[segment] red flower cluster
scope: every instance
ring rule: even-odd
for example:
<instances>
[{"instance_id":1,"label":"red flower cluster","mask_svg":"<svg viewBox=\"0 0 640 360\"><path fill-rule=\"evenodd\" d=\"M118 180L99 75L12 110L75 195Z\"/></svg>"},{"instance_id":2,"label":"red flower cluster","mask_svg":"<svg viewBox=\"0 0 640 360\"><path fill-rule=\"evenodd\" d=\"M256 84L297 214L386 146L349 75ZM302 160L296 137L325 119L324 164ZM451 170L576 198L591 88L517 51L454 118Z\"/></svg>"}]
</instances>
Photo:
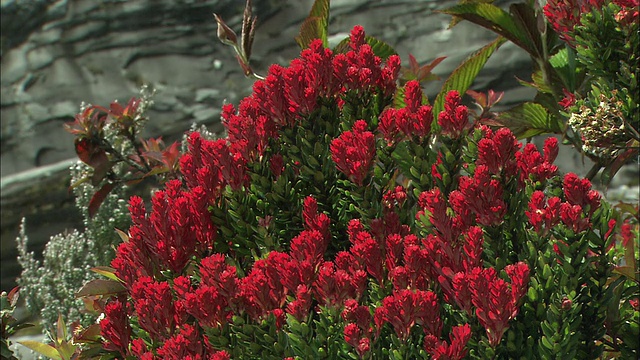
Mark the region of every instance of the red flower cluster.
<instances>
[{"instance_id":1,"label":"red flower cluster","mask_svg":"<svg viewBox=\"0 0 640 360\"><path fill-rule=\"evenodd\" d=\"M380 116L380 120L378 129L382 134L390 146L403 138L398 134L401 133L407 138L417 138L421 139L427 136L431 129L431 124L433 120L432 107L428 105L422 105L423 94L419 81L411 80L405 86L405 107L400 109L392 108L388 108L383 111Z\"/></svg>"},{"instance_id":2,"label":"red flower cluster","mask_svg":"<svg viewBox=\"0 0 640 360\"><path fill-rule=\"evenodd\" d=\"M360 26L355 26L351 32L350 41L350 46L351 50L345 54L337 54L333 61L334 73L339 81L342 85L342 90L354 90L360 92L369 91L373 88L378 88L386 96L392 95L396 89L396 82L400 68L400 58L395 55L389 57L385 66L381 68L381 62L380 58L374 55L373 50L365 41L365 36L364 29Z\"/></svg>"},{"instance_id":3,"label":"red flower cluster","mask_svg":"<svg viewBox=\"0 0 640 360\"><path fill-rule=\"evenodd\" d=\"M241 151L236 151L225 139L211 140L203 139L199 133L194 132L189 136L188 143L188 152L180 160L181 170L187 186L190 188L202 187L206 194L210 203L216 203L221 192L228 184L233 190L237 190L244 186L248 185L248 176L246 172L246 167L247 159L243 156Z\"/></svg>"},{"instance_id":4,"label":"red flower cluster","mask_svg":"<svg viewBox=\"0 0 640 360\"><path fill-rule=\"evenodd\" d=\"M440 307L436 294L430 291L404 289L394 291L392 295L385 297L382 301L382 306L375 309L374 321L378 330L378 332L385 323L390 323L398 337L404 342L408 337L411 329L415 324L421 325L427 334L439 337L442 329L442 322L439 315Z\"/></svg>"},{"instance_id":5,"label":"red flower cluster","mask_svg":"<svg viewBox=\"0 0 640 360\"><path fill-rule=\"evenodd\" d=\"M373 330L371 326L372 317L369 306L359 305L357 301L353 299L345 300L344 309L341 316L348 323L344 329L345 342L354 347L361 358L364 358L370 350L370 346Z\"/></svg>"},{"instance_id":6,"label":"red flower cluster","mask_svg":"<svg viewBox=\"0 0 640 360\"><path fill-rule=\"evenodd\" d=\"M336 165L337 169L343 173L352 181L361 187L372 166L376 150L373 132L367 131L367 123L363 120L357 120L354 125L352 131L345 131L337 138L332 141L330 147L332 158Z\"/></svg>"},{"instance_id":7,"label":"red flower cluster","mask_svg":"<svg viewBox=\"0 0 640 360\"><path fill-rule=\"evenodd\" d=\"M438 116L438 124L440 125L442 134L456 140L461 137L464 131L469 125L469 117L468 108L461 104L461 99L459 93L454 90L448 93L445 98L444 109Z\"/></svg>"},{"instance_id":8,"label":"red flower cluster","mask_svg":"<svg viewBox=\"0 0 640 360\"><path fill-rule=\"evenodd\" d=\"M466 176L461 177L459 181L459 190L452 191L450 195L450 201L455 211L460 214L465 214L470 212L475 215L475 221L481 225L490 226L501 224L507 210L506 204L503 200L503 190L502 186L498 180L492 178L489 169L486 165L477 165L473 178Z\"/></svg>"},{"instance_id":9,"label":"red flower cluster","mask_svg":"<svg viewBox=\"0 0 640 360\"><path fill-rule=\"evenodd\" d=\"M432 355L432 360L461 360L466 356L468 351L465 347L471 336L471 328L469 324L465 324L454 327L450 336L450 344L445 341L441 341L436 337L432 335L428 335L425 337L424 344L425 350Z\"/></svg>"},{"instance_id":10,"label":"red flower cluster","mask_svg":"<svg viewBox=\"0 0 640 360\"><path fill-rule=\"evenodd\" d=\"M477 165L486 165L489 173L498 175L497 174L503 173L506 179L516 174L517 164L515 155L521 146L511 131L507 128L501 128L494 133L488 128L483 128L485 137L478 142L478 159L476 162Z\"/></svg>"},{"instance_id":11,"label":"red flower cluster","mask_svg":"<svg viewBox=\"0 0 640 360\"><path fill-rule=\"evenodd\" d=\"M181 183L177 180L172 180L166 184L165 190L156 192L152 200L152 213L147 217L142 199L135 196L130 199L130 209L133 225L129 231L130 241L119 246L117 255L111 264L116 270L116 275L130 287L137 278L144 275L150 275L157 271L169 270L176 274L181 272L193 255L202 253L212 248L216 235L216 230L207 212L207 199L202 188L198 186L187 192L181 190Z\"/></svg>"},{"instance_id":12,"label":"red flower cluster","mask_svg":"<svg viewBox=\"0 0 640 360\"><path fill-rule=\"evenodd\" d=\"M553 164L558 154L558 141L554 136L546 139L544 143L543 154L538 151L534 144L526 144L522 152L518 152L515 154L519 168L521 172L520 179L523 184L525 180L530 180L534 182L538 181L543 182L556 175L558 168L557 166Z\"/></svg>"},{"instance_id":13,"label":"red flower cluster","mask_svg":"<svg viewBox=\"0 0 640 360\"><path fill-rule=\"evenodd\" d=\"M540 233L543 224L546 231L560 222L560 221L577 233L584 231L590 227L590 217L593 213L600 205L600 196L597 191L591 189L591 182L587 179L581 179L573 173L565 175L563 183L564 193L566 201L562 202L560 198L556 197L552 197L545 201L545 196L543 192L539 191L534 192L529 203L529 211L524 212L536 231Z\"/></svg>"},{"instance_id":14,"label":"red flower cluster","mask_svg":"<svg viewBox=\"0 0 640 360\"><path fill-rule=\"evenodd\" d=\"M527 290L527 285L529 281L529 267L524 263L511 264L504 268L511 280L511 287L503 280L497 277L495 269L491 268L482 269L478 268L473 271L475 279L471 284L472 301L476 308L476 315L479 321L485 328L490 345L494 347L499 344L503 334L509 326L508 322L518 314L519 310L518 303ZM491 293L491 297L486 295Z\"/></svg>"}]
</instances>

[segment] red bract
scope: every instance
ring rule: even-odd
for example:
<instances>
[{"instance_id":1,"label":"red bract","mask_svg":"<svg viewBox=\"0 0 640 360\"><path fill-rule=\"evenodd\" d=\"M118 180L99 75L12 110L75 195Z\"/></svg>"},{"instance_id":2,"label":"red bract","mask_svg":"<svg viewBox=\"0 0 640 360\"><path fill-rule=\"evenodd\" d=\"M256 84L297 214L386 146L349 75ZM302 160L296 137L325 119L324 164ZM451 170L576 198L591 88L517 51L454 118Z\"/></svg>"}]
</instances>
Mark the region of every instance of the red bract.
<instances>
[{"instance_id":1,"label":"red bract","mask_svg":"<svg viewBox=\"0 0 640 360\"><path fill-rule=\"evenodd\" d=\"M419 210L415 217L419 220L423 216L429 216L429 220L435 229L436 234L437 234L445 240L449 242L455 242L463 231L464 222L451 217L447 213L447 204L445 199L439 188L436 187L431 190L421 193L418 202L419 206L425 211ZM465 205L461 204L460 209L468 207Z\"/></svg>"},{"instance_id":2,"label":"red bract","mask_svg":"<svg viewBox=\"0 0 640 360\"><path fill-rule=\"evenodd\" d=\"M515 155L517 151L521 146L511 131L507 128L501 128L489 138L485 138L480 140L478 144L478 159L476 162L477 165L486 165L490 174L498 174L502 173L507 179L516 174L517 166Z\"/></svg>"},{"instance_id":3,"label":"red bract","mask_svg":"<svg viewBox=\"0 0 640 360\"><path fill-rule=\"evenodd\" d=\"M105 318L100 321L101 334L104 340L104 349L111 351L118 351L124 359L128 353L128 349L131 336L131 327L128 321L129 312L127 309L127 304L119 299L108 302L104 309Z\"/></svg>"},{"instance_id":4,"label":"red bract","mask_svg":"<svg viewBox=\"0 0 640 360\"><path fill-rule=\"evenodd\" d=\"M339 306L347 299L358 299L364 291L366 286L366 272L359 270L338 267L332 262L327 261L322 264L318 271L317 278L313 285L314 294L317 300L323 305L334 307ZM354 264L342 264L348 266Z\"/></svg>"},{"instance_id":5,"label":"red bract","mask_svg":"<svg viewBox=\"0 0 640 360\"><path fill-rule=\"evenodd\" d=\"M163 346L158 349L158 355L163 359L173 360L194 359L205 359L204 352L205 349L200 336L197 330L194 326L187 324L183 324L179 333L168 339L164 342Z\"/></svg>"},{"instance_id":6,"label":"red bract","mask_svg":"<svg viewBox=\"0 0 640 360\"><path fill-rule=\"evenodd\" d=\"M543 154L539 152L534 144L526 144L522 152L517 152L515 156L517 160L518 166L521 172L520 178L521 182L529 180L534 182L538 181L543 182L556 175L558 168L557 166L553 164L558 154L558 143L556 138L550 137L545 140Z\"/></svg>"},{"instance_id":7,"label":"red bract","mask_svg":"<svg viewBox=\"0 0 640 360\"><path fill-rule=\"evenodd\" d=\"M364 92L378 88L387 96L391 95L395 90L395 84L400 68L400 64L399 57L395 55L390 56L385 67L381 68L381 59L374 55L371 46L365 43L365 35L362 26L355 26L351 33L350 51L345 54L339 54L334 57L333 62L334 73L337 79L342 83L346 90L352 90Z\"/></svg>"},{"instance_id":8,"label":"red bract","mask_svg":"<svg viewBox=\"0 0 640 360\"><path fill-rule=\"evenodd\" d=\"M375 155L375 141L373 133L366 131L367 126L366 122L362 120L357 120L354 125L352 131L345 131L337 138L332 141L330 147L332 158L336 165L337 169L343 173L352 181L361 187L373 164L373 159Z\"/></svg>"},{"instance_id":9,"label":"red bract","mask_svg":"<svg viewBox=\"0 0 640 360\"><path fill-rule=\"evenodd\" d=\"M311 195L305 198L303 206L303 216L305 229L318 231L322 236L325 242L329 241L331 236L330 231L330 220L327 215L322 213L318 214L318 208L317 201ZM324 252L324 250L328 244L323 244L324 248L321 246L323 248L322 255Z\"/></svg>"},{"instance_id":10,"label":"red bract","mask_svg":"<svg viewBox=\"0 0 640 360\"><path fill-rule=\"evenodd\" d=\"M453 328L450 337L450 344L445 341L441 341L436 337L432 335L426 335L424 342L425 350L432 355L432 360L462 360L467 354L468 350L465 348L467 343L471 337L471 328L469 324L462 325L459 325Z\"/></svg>"},{"instance_id":11,"label":"red bract","mask_svg":"<svg viewBox=\"0 0 640 360\"><path fill-rule=\"evenodd\" d=\"M382 284L383 278L383 269L382 250L377 240L375 240L367 231L362 231L355 234L355 238L350 240L353 244L350 250L356 260L366 268L368 273L376 279L380 285Z\"/></svg>"},{"instance_id":12,"label":"red bract","mask_svg":"<svg viewBox=\"0 0 640 360\"><path fill-rule=\"evenodd\" d=\"M572 205L566 202L560 205L560 217L563 223L577 233L581 232L588 229L591 225L588 217L585 217L583 213L583 208L579 205Z\"/></svg>"},{"instance_id":13,"label":"red bract","mask_svg":"<svg viewBox=\"0 0 640 360\"><path fill-rule=\"evenodd\" d=\"M439 314L440 309L436 294L430 291L423 291L419 290L415 291L405 289L394 291L392 295L385 297L382 301L382 306L375 309L376 324L379 328L386 322L390 323L396 334L403 342L407 340L412 327L417 324L422 326L426 334L430 334L439 337L441 332L442 324Z\"/></svg>"},{"instance_id":14,"label":"red bract","mask_svg":"<svg viewBox=\"0 0 640 360\"><path fill-rule=\"evenodd\" d=\"M239 110L237 114L232 104L227 104L223 106L222 117L222 122L227 130L228 135L228 139L231 145L231 150L240 152L244 159L253 160L262 154L269 144L269 139L277 137L276 125L270 117L261 113L255 100L251 97L246 97L240 103Z\"/></svg>"},{"instance_id":15,"label":"red bract","mask_svg":"<svg viewBox=\"0 0 640 360\"><path fill-rule=\"evenodd\" d=\"M459 189L452 192L449 199L456 199L457 201L452 201L452 206L457 213L464 213L469 210L474 213L476 222L482 225L489 226L497 225L501 223L507 210L507 206L503 200L503 190L501 184L496 179L492 179L488 169L485 165L478 165L473 178L465 176L461 177L459 183Z\"/></svg>"},{"instance_id":16,"label":"red bract","mask_svg":"<svg viewBox=\"0 0 640 360\"><path fill-rule=\"evenodd\" d=\"M158 341L163 341L171 337L176 329L176 320L177 315L173 300L173 295L170 287L167 282L155 282L151 277L143 277L134 282L131 292L134 308L138 318L139 325L150 334L151 338Z\"/></svg>"},{"instance_id":17,"label":"red bract","mask_svg":"<svg viewBox=\"0 0 640 360\"><path fill-rule=\"evenodd\" d=\"M297 287L295 300L290 302L287 306L287 312L296 318L300 322L306 321L310 309L312 304L312 294L310 289L306 285L302 284Z\"/></svg>"},{"instance_id":18,"label":"red bract","mask_svg":"<svg viewBox=\"0 0 640 360\"><path fill-rule=\"evenodd\" d=\"M468 108L461 104L461 99L459 93L453 89L452 91L448 92L445 98L444 109L438 116L438 124L440 125L442 134L451 138L456 139L461 137L464 131L468 126L469 122L468 115Z\"/></svg>"},{"instance_id":19,"label":"red bract","mask_svg":"<svg viewBox=\"0 0 640 360\"><path fill-rule=\"evenodd\" d=\"M566 200L572 205L578 205L586 209L588 205L589 214L592 214L600 205L600 196L597 191L591 189L591 182L587 179L580 179L575 173L568 173L564 178L563 187Z\"/></svg>"},{"instance_id":20,"label":"red bract","mask_svg":"<svg viewBox=\"0 0 640 360\"><path fill-rule=\"evenodd\" d=\"M559 37L573 47L575 47L574 41L574 30L575 26L580 24L580 18L582 14L590 11L592 7L602 7L602 0L549 0L544 7L543 11L547 20Z\"/></svg>"},{"instance_id":21,"label":"red bract","mask_svg":"<svg viewBox=\"0 0 640 360\"><path fill-rule=\"evenodd\" d=\"M285 79L282 77L285 70L281 65L273 64L269 69L268 74L264 80L256 81L253 86L253 96L263 113L272 118L275 123L280 126L292 126L295 122L295 116L290 110L287 98L284 96L285 92Z\"/></svg>"},{"instance_id":22,"label":"red bract","mask_svg":"<svg viewBox=\"0 0 640 360\"><path fill-rule=\"evenodd\" d=\"M239 295L243 306L245 310L255 321L265 317L276 309L281 309L285 302L287 290L283 285L281 271L283 264L289 260L289 255L274 251L270 253L267 259L262 259L255 262L251 271L245 278L241 279L239 290Z\"/></svg>"},{"instance_id":23,"label":"red bract","mask_svg":"<svg viewBox=\"0 0 640 360\"><path fill-rule=\"evenodd\" d=\"M422 99L423 95L422 90L418 81L412 80L405 85L405 100L406 106L400 109L390 108L385 109L380 116L380 124L379 129L390 146L402 138L397 137L399 131L408 139L417 138L421 140L428 135L431 129L431 124L433 120L432 107L428 105L422 105Z\"/></svg>"},{"instance_id":24,"label":"red bract","mask_svg":"<svg viewBox=\"0 0 640 360\"><path fill-rule=\"evenodd\" d=\"M546 232L558 223L560 219L560 213L561 200L557 197L551 198L547 201L543 192L541 191L535 191L532 195L529 204L529 211L525 211L525 213L536 232L540 233L542 229L542 225L544 225Z\"/></svg>"},{"instance_id":25,"label":"red bract","mask_svg":"<svg viewBox=\"0 0 640 360\"><path fill-rule=\"evenodd\" d=\"M240 151L234 151L225 139L213 140L209 140L203 139L199 133L195 132L190 134L188 141L188 153L182 156L180 160L181 170L187 186L193 188L200 186L204 189L210 203L216 203L222 190L226 185L230 185L233 190L238 190L240 187L248 185L248 177L246 167L247 160Z\"/></svg>"},{"instance_id":26,"label":"red bract","mask_svg":"<svg viewBox=\"0 0 640 360\"><path fill-rule=\"evenodd\" d=\"M490 345L495 348L500 342L503 334L509 326L508 322L517 315L519 310L518 303L522 295L526 292L529 279L529 270L527 265L523 263L519 263L512 265L508 265L505 270L511 279L511 290L507 282L498 277L494 268L488 268L483 270L479 268L473 270L474 275L471 287L472 291L472 301L476 308L476 315L479 321L485 328Z\"/></svg>"},{"instance_id":27,"label":"red bract","mask_svg":"<svg viewBox=\"0 0 640 360\"><path fill-rule=\"evenodd\" d=\"M211 248L216 234L215 228L206 210L207 206L207 200L201 188L197 187L190 192L185 192L180 189L181 183L177 180L169 181L164 190L156 192L152 200L152 210L150 215L146 216L143 203L139 198L132 198L130 203L133 225L130 229L130 237L132 242L142 248L143 252L148 253L158 270L167 269L179 274L194 254L202 252Z\"/></svg>"}]
</instances>

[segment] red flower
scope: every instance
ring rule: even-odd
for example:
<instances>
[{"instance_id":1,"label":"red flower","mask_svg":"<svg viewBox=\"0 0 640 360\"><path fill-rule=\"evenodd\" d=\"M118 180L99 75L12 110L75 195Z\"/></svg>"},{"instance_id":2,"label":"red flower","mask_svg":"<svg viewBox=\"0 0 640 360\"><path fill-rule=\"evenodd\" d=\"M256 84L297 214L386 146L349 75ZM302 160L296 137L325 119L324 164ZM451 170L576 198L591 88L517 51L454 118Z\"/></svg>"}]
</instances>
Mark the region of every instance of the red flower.
<instances>
[{"instance_id":1,"label":"red flower","mask_svg":"<svg viewBox=\"0 0 640 360\"><path fill-rule=\"evenodd\" d=\"M468 108L461 104L461 99L459 93L453 89L452 91L448 92L445 98L444 109L438 116L438 124L440 125L442 134L451 138L456 139L460 137L465 129L468 127Z\"/></svg>"},{"instance_id":2,"label":"red flower","mask_svg":"<svg viewBox=\"0 0 640 360\"><path fill-rule=\"evenodd\" d=\"M310 289L306 285L302 284L298 286L296 293L296 299L288 304L287 305L287 312L296 318L300 322L306 321L312 302L312 294Z\"/></svg>"},{"instance_id":3,"label":"red flower","mask_svg":"<svg viewBox=\"0 0 640 360\"><path fill-rule=\"evenodd\" d=\"M374 319L379 329L385 321L391 324L396 334L403 342L407 340L411 329L416 324L421 325L426 333L436 336L440 335L442 324L439 314L440 310L436 294L430 291L423 291L419 290L415 291L405 289L392 292L393 294L384 298L381 307L376 308Z\"/></svg>"},{"instance_id":4,"label":"red flower","mask_svg":"<svg viewBox=\"0 0 640 360\"><path fill-rule=\"evenodd\" d=\"M158 350L158 355L163 359L175 360L192 359L203 359L204 351L202 340L197 330L194 326L182 323L180 333L166 340L162 346Z\"/></svg>"},{"instance_id":5,"label":"red flower","mask_svg":"<svg viewBox=\"0 0 640 360\"><path fill-rule=\"evenodd\" d=\"M468 351L465 347L471 336L471 328L469 324L464 324L452 328L452 332L450 335L450 344L445 341L441 341L436 337L432 335L426 335L424 342L426 351L432 355L432 359L437 360L461 360L467 355Z\"/></svg>"},{"instance_id":6,"label":"red flower","mask_svg":"<svg viewBox=\"0 0 640 360\"><path fill-rule=\"evenodd\" d=\"M472 301L476 308L476 315L479 321L485 328L490 345L495 348L500 342L503 334L509 326L508 322L518 314L518 303L522 295L526 292L529 279L529 270L527 265L523 263L519 263L512 265L508 265L505 270L511 279L511 290L508 283L498 277L494 268L489 268L482 270L479 268L473 270L474 275L471 287L472 291Z\"/></svg>"},{"instance_id":7,"label":"red flower","mask_svg":"<svg viewBox=\"0 0 640 360\"><path fill-rule=\"evenodd\" d=\"M478 159L476 162L477 165L486 165L490 174L500 174L502 170L507 178L515 175L517 167L515 157L515 153L521 146L511 131L507 128L501 128L494 134L490 138L486 137L480 140L478 144Z\"/></svg>"},{"instance_id":8,"label":"red flower","mask_svg":"<svg viewBox=\"0 0 640 360\"><path fill-rule=\"evenodd\" d=\"M203 139L199 133L195 132L189 135L188 144L189 151L180 160L181 170L188 188L194 188L201 186L207 195L211 204L216 202L222 190L226 185L230 185L234 190L238 190L243 186L247 186L249 179L247 173L246 164L248 159L243 156L242 151L237 149L229 144L224 139L212 140Z\"/></svg>"},{"instance_id":9,"label":"red flower","mask_svg":"<svg viewBox=\"0 0 640 360\"><path fill-rule=\"evenodd\" d=\"M541 191L535 191L532 195L529 204L529 211L525 211L525 213L536 232L540 233L542 229L542 225L544 225L547 231L557 224L560 220L560 212L561 200L557 197L550 198L548 201L545 201L545 194Z\"/></svg>"},{"instance_id":10,"label":"red flower","mask_svg":"<svg viewBox=\"0 0 640 360\"><path fill-rule=\"evenodd\" d=\"M544 7L543 11L549 23L557 34L558 33L559 37L573 47L575 47L574 42L574 30L575 26L580 24L580 18L582 14L589 11L594 2L598 2L600 1L586 0L549 0Z\"/></svg>"},{"instance_id":11,"label":"red flower","mask_svg":"<svg viewBox=\"0 0 640 360\"><path fill-rule=\"evenodd\" d=\"M405 107L400 109L390 108L385 109L380 116L380 123L379 130L390 145L399 140L398 131L402 132L407 138L412 138L416 137L421 139L428 135L431 129L431 124L433 120L432 107L428 105L422 105L422 99L423 95L422 90L418 81L412 80L405 85Z\"/></svg>"},{"instance_id":12,"label":"red flower","mask_svg":"<svg viewBox=\"0 0 640 360\"><path fill-rule=\"evenodd\" d=\"M321 304L334 307L343 304L346 299L356 299L360 297L366 285L366 273L362 270L356 270L351 272L343 268L337 268L333 262L326 261L322 264L318 271L317 278L312 287L315 296Z\"/></svg>"},{"instance_id":13,"label":"red flower","mask_svg":"<svg viewBox=\"0 0 640 360\"><path fill-rule=\"evenodd\" d=\"M155 282L151 277L142 277L135 282L131 291L131 295L140 326L149 333L152 339L157 340L165 340L172 336L176 328L176 310L173 301L173 295L170 287L167 282Z\"/></svg>"},{"instance_id":14,"label":"red flower","mask_svg":"<svg viewBox=\"0 0 640 360\"><path fill-rule=\"evenodd\" d=\"M589 214L592 214L600 205L600 196L597 191L591 189L591 182L587 179L580 179L575 173L568 173L564 178L563 187L566 200L572 205L578 205L584 208L589 207Z\"/></svg>"},{"instance_id":15,"label":"red flower","mask_svg":"<svg viewBox=\"0 0 640 360\"><path fill-rule=\"evenodd\" d=\"M355 238L351 240L353 244L350 250L356 260L366 268L368 273L376 279L380 285L382 284L383 278L383 271L382 250L377 240L375 240L367 231L362 231L355 234Z\"/></svg>"},{"instance_id":16,"label":"red flower","mask_svg":"<svg viewBox=\"0 0 640 360\"><path fill-rule=\"evenodd\" d=\"M560 217L563 223L577 233L587 230L590 226L589 218L583 215L583 208L579 205L572 205L567 202L560 204Z\"/></svg>"},{"instance_id":17,"label":"red flower","mask_svg":"<svg viewBox=\"0 0 640 360\"><path fill-rule=\"evenodd\" d=\"M121 354L123 358L127 356L131 333L131 328L128 319L128 312L126 302L124 302L119 299L116 299L107 303L104 310L105 317L100 322L101 335L104 339L103 344L104 349L108 351L117 351Z\"/></svg>"},{"instance_id":18,"label":"red flower","mask_svg":"<svg viewBox=\"0 0 640 360\"><path fill-rule=\"evenodd\" d=\"M558 153L558 143L556 138L550 137L545 140L544 147L544 156L538 151L534 144L526 144L522 152L517 152L515 156L517 160L518 167L521 171L521 182L528 180L542 182L556 175L558 169L556 165L553 165Z\"/></svg>"},{"instance_id":19,"label":"red flower","mask_svg":"<svg viewBox=\"0 0 640 360\"><path fill-rule=\"evenodd\" d=\"M311 195L305 198L303 205L303 216L305 229L318 231L322 236L324 238L325 242L329 241L331 236L330 231L330 220L327 215L322 213L318 214L318 209L317 201ZM324 250L321 252L324 253Z\"/></svg>"},{"instance_id":20,"label":"red flower","mask_svg":"<svg viewBox=\"0 0 640 360\"><path fill-rule=\"evenodd\" d=\"M507 206L502 199L503 195L503 190L498 180L492 179L487 166L483 165L478 165L472 179L466 176L461 177L459 181L459 190L452 191L450 198L456 197L460 202L452 202L455 212L464 212L466 208L475 214L477 222L482 225L491 226L501 223L507 210Z\"/></svg>"},{"instance_id":21,"label":"red flower","mask_svg":"<svg viewBox=\"0 0 640 360\"><path fill-rule=\"evenodd\" d=\"M365 178L372 167L375 154L375 142L374 135L370 132L366 130L367 126L366 122L362 120L355 121L352 131L345 131L337 138L333 140L330 146L333 161L335 162L337 169L343 173L352 181L362 187Z\"/></svg>"},{"instance_id":22,"label":"red flower","mask_svg":"<svg viewBox=\"0 0 640 360\"><path fill-rule=\"evenodd\" d=\"M135 197L130 200L130 210L132 215L133 225L129 230L131 241L144 247L146 251L159 269L167 269L179 274L195 253L201 253L211 248L215 238L216 230L207 211L207 200L204 193L200 187L196 187L190 192L181 191L181 181L173 180L166 184L165 190L157 191L152 199L152 211L148 218L145 214L143 203Z\"/></svg>"},{"instance_id":23,"label":"red flower","mask_svg":"<svg viewBox=\"0 0 640 360\"><path fill-rule=\"evenodd\" d=\"M249 160L253 160L258 156L263 154L268 145L271 138L277 137L277 130L276 125L270 117L262 113L256 101L253 97L246 97L240 102L238 115L232 104L224 104L222 114L222 122L227 130L228 135L228 139L232 149L241 153L243 158Z\"/></svg>"},{"instance_id":24,"label":"red flower","mask_svg":"<svg viewBox=\"0 0 640 360\"><path fill-rule=\"evenodd\" d=\"M576 100L575 94L568 91L567 89L563 88L564 97L558 104L564 108L565 110L569 108L575 104Z\"/></svg>"}]
</instances>

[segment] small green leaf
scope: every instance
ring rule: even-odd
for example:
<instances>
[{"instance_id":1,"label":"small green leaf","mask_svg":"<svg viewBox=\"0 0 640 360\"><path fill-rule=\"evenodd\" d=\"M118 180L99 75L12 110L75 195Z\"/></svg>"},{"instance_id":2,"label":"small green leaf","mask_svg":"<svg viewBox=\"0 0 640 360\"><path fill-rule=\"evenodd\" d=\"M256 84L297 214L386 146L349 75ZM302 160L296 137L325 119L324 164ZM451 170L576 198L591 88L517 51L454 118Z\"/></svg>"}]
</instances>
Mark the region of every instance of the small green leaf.
<instances>
[{"instance_id":1,"label":"small green leaf","mask_svg":"<svg viewBox=\"0 0 640 360\"><path fill-rule=\"evenodd\" d=\"M443 85L441 90L434 102L433 113L437 124L438 115L444 108L444 103L447 93L452 90L457 90L459 94L464 94L471 85L480 71L486 63L489 58L506 40L504 37L500 36L493 41L468 57L461 65L456 68Z\"/></svg>"},{"instance_id":2,"label":"small green leaf","mask_svg":"<svg viewBox=\"0 0 640 360\"><path fill-rule=\"evenodd\" d=\"M40 354L52 359L57 360L61 360L63 359L56 349L53 346L35 341L29 340L19 341L18 343Z\"/></svg>"}]
</instances>

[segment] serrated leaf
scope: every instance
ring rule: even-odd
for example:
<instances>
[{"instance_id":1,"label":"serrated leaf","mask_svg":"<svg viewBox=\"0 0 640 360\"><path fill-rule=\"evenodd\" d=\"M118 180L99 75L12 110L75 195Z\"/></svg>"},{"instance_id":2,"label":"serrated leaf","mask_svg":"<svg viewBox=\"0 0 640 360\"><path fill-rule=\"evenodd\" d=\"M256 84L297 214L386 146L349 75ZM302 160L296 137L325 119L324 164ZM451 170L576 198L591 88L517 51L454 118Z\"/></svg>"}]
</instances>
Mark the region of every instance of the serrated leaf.
<instances>
[{"instance_id":1,"label":"serrated leaf","mask_svg":"<svg viewBox=\"0 0 640 360\"><path fill-rule=\"evenodd\" d=\"M537 56L537 51L531 44L527 36L511 15L502 9L494 5L486 3L464 3L444 10L438 11L447 14L464 19L471 22L486 28L506 38L525 50L533 56Z\"/></svg>"},{"instance_id":2,"label":"serrated leaf","mask_svg":"<svg viewBox=\"0 0 640 360\"><path fill-rule=\"evenodd\" d=\"M321 39L325 48L328 48L328 25L330 2L329 0L315 0L311 10L307 18L302 23L299 34L295 39L299 46L303 49L308 48L312 41L316 39Z\"/></svg>"},{"instance_id":3,"label":"serrated leaf","mask_svg":"<svg viewBox=\"0 0 640 360\"><path fill-rule=\"evenodd\" d=\"M558 120L549 113L546 108L539 104L531 102L526 102L499 114L496 119L497 122L507 127L520 139L526 138L545 133L562 133L562 127Z\"/></svg>"},{"instance_id":4,"label":"serrated leaf","mask_svg":"<svg viewBox=\"0 0 640 360\"><path fill-rule=\"evenodd\" d=\"M489 58L506 40L504 37L500 36L495 40L469 56L465 61L455 69L443 85L441 90L434 101L433 112L435 119L434 124L437 124L438 115L444 108L444 103L447 93L452 90L457 90L460 94L464 94L471 85L480 71L486 63Z\"/></svg>"},{"instance_id":5,"label":"serrated leaf","mask_svg":"<svg viewBox=\"0 0 640 360\"><path fill-rule=\"evenodd\" d=\"M118 281L102 279L95 279L90 281L86 284L76 293L76 297L90 296L95 295L113 295L122 293L126 292L126 288Z\"/></svg>"},{"instance_id":6,"label":"serrated leaf","mask_svg":"<svg viewBox=\"0 0 640 360\"><path fill-rule=\"evenodd\" d=\"M40 354L52 359L57 360L62 360L62 357L54 347L50 345L31 340L25 340L17 342L20 344Z\"/></svg>"},{"instance_id":7,"label":"serrated leaf","mask_svg":"<svg viewBox=\"0 0 640 360\"><path fill-rule=\"evenodd\" d=\"M397 54L394 48L388 44L371 36L365 36L365 42L370 45L374 54L379 57L385 62L389 57L393 55L397 55Z\"/></svg>"},{"instance_id":8,"label":"serrated leaf","mask_svg":"<svg viewBox=\"0 0 640 360\"><path fill-rule=\"evenodd\" d=\"M568 46L559 51L549 59L549 62L553 68L562 80L565 88L570 92L575 92L575 79L576 81L575 69L571 68L570 63Z\"/></svg>"}]
</instances>

